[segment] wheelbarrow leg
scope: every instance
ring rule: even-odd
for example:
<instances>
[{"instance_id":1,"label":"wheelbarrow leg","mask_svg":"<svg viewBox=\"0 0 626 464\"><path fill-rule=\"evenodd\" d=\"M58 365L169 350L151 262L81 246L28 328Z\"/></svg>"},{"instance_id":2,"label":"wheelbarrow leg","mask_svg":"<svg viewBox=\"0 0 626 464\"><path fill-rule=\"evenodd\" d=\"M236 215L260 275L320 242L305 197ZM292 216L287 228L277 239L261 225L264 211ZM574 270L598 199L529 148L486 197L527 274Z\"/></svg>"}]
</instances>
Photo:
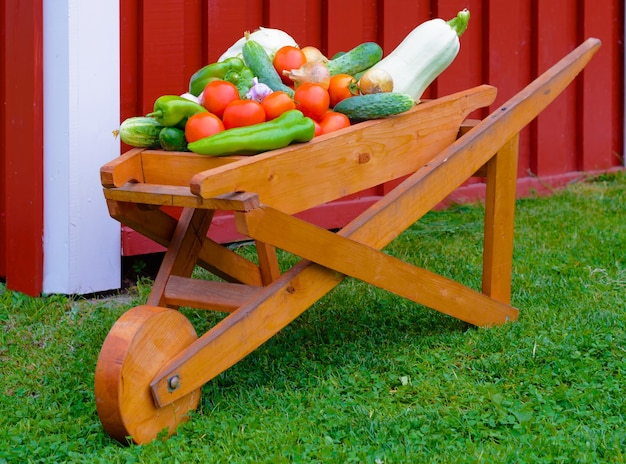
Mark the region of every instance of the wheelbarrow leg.
<instances>
[{"instance_id":1,"label":"wheelbarrow leg","mask_svg":"<svg viewBox=\"0 0 626 464\"><path fill-rule=\"evenodd\" d=\"M210 210L185 208L182 213L172 239L163 259L147 302L148 305L165 306L165 291L170 276L190 277L195 266L213 216L214 211Z\"/></svg>"},{"instance_id":2,"label":"wheelbarrow leg","mask_svg":"<svg viewBox=\"0 0 626 464\"><path fill-rule=\"evenodd\" d=\"M240 214L239 231L257 239L271 243L280 248L339 272L356 278L469 323L482 326L495 324L517 319L518 310L454 281L404 262L372 247L334 233L269 207L262 206L257 209ZM410 212L400 210L397 214L405 216ZM288 232L278 235L278 230Z\"/></svg>"},{"instance_id":3,"label":"wheelbarrow leg","mask_svg":"<svg viewBox=\"0 0 626 464\"><path fill-rule=\"evenodd\" d=\"M134 203L111 200L106 200L111 217L159 244L167 248L178 225L178 220L157 208ZM250 285L262 285L262 279L260 270L258 266L218 243L207 237L203 242L198 258L198 264L217 276L229 282L238 282Z\"/></svg>"},{"instance_id":4,"label":"wheelbarrow leg","mask_svg":"<svg viewBox=\"0 0 626 464\"><path fill-rule=\"evenodd\" d=\"M482 292L487 295L506 304L510 304L511 289L514 224L519 136L517 134L505 144L487 164L487 187L485 204L484 242L483 259Z\"/></svg>"}]
</instances>

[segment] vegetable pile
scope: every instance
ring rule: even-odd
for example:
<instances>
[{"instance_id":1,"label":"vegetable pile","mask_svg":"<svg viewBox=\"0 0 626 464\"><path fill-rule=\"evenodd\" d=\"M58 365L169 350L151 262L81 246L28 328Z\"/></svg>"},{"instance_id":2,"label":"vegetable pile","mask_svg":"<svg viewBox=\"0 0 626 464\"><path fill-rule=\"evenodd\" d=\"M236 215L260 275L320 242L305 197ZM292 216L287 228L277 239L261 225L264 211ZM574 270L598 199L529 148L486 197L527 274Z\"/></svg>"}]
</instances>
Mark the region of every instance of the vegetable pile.
<instances>
[{"instance_id":1,"label":"vegetable pile","mask_svg":"<svg viewBox=\"0 0 626 464\"><path fill-rule=\"evenodd\" d=\"M427 86L450 65L459 52L459 38L468 26L469 11L465 9L448 22L438 18L421 23L385 58L382 49L376 42L364 42L346 52L327 58L317 48L310 46L300 48L291 36L281 30L265 28L244 35L225 52L217 62L206 65L191 76L188 91L181 95L164 95L155 100L153 111L145 116L136 116L124 120L117 132L124 143L136 147L158 148L171 151L189 151L203 155L219 156L236 154L249 155L284 147L295 142L308 142L317 136L335 131L365 120L383 118L408 111L418 103Z\"/></svg>"}]
</instances>

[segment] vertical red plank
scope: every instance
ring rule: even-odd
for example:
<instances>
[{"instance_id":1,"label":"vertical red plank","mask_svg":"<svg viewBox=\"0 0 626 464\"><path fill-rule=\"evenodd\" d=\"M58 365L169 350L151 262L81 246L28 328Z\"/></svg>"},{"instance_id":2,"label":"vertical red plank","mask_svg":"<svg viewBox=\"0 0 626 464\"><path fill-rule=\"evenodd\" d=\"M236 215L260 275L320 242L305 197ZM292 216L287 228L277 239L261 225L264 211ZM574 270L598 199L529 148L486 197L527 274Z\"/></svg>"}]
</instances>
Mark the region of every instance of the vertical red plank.
<instances>
[{"instance_id":1,"label":"vertical red plank","mask_svg":"<svg viewBox=\"0 0 626 464\"><path fill-rule=\"evenodd\" d=\"M413 0L388 0L386 1L381 1L379 7L379 29L377 42L382 46L385 56L392 52L412 30L424 22L431 19L431 11L429 2L416 2ZM430 98L430 89L427 89L423 97Z\"/></svg>"},{"instance_id":2,"label":"vertical red plank","mask_svg":"<svg viewBox=\"0 0 626 464\"><path fill-rule=\"evenodd\" d=\"M326 42L323 46L322 51L330 57L339 52L349 50L365 40L364 24L366 15L362 1L345 2L333 1L329 1L327 5L326 21L327 33Z\"/></svg>"},{"instance_id":3,"label":"vertical red plank","mask_svg":"<svg viewBox=\"0 0 626 464\"><path fill-rule=\"evenodd\" d=\"M6 241L6 194L5 190L6 186L6 143L5 132L6 110L6 105L0 105L0 279L6 278L6 251L5 247ZM6 95L4 83L7 70L5 55L5 50L6 38L4 21L0 23L0 55L0 83L0 101L6 102ZM5 0L0 0L0 10L4 14L6 10Z\"/></svg>"},{"instance_id":4,"label":"vertical red plank","mask_svg":"<svg viewBox=\"0 0 626 464\"><path fill-rule=\"evenodd\" d=\"M138 0L122 0L120 3L120 102L121 120L143 113L143 107L139 99L139 33L140 29Z\"/></svg>"},{"instance_id":5,"label":"vertical red plank","mask_svg":"<svg viewBox=\"0 0 626 464\"><path fill-rule=\"evenodd\" d=\"M19 1L5 4L4 24L5 36L1 46L5 47L4 57L7 63L11 63L10 72L5 72L5 111L12 116L4 119L6 166L4 182L6 199L6 227L5 262L7 274L7 287L31 295L39 295L42 290L43 268L43 43L43 21L42 0Z\"/></svg>"},{"instance_id":6,"label":"vertical red plank","mask_svg":"<svg viewBox=\"0 0 626 464\"><path fill-rule=\"evenodd\" d=\"M185 19L184 8L180 8L179 2L172 2L168 0L152 0L148 2L143 2L141 14L142 16L140 59L142 113L147 113L151 111L155 100L160 96L166 94L180 94L186 91L188 83L185 78L184 54L185 38Z\"/></svg>"},{"instance_id":7,"label":"vertical red plank","mask_svg":"<svg viewBox=\"0 0 626 464\"><path fill-rule=\"evenodd\" d=\"M468 28L460 38L460 51L453 62L436 80L432 85L433 95L439 97L479 85L484 83L483 68L483 51L486 46L483 36L484 32L482 0L438 0L435 15L447 21L455 17L458 12L466 8L470 11L470 18Z\"/></svg>"},{"instance_id":8,"label":"vertical red plank","mask_svg":"<svg viewBox=\"0 0 626 464\"><path fill-rule=\"evenodd\" d=\"M578 116L579 120L578 129L580 146L578 151L577 168L582 171L604 169L611 167L616 159L613 155L612 140L608 135L614 131L613 105L619 106L619 101L612 96L613 89L612 82L614 75L611 71L612 60L615 55L616 44L612 41L613 35L613 20L616 16L616 6L613 0L582 0L582 11L579 17L581 32L580 42L589 37L596 37L602 39L602 47L585 69L580 77L580 101Z\"/></svg>"},{"instance_id":9,"label":"vertical red plank","mask_svg":"<svg viewBox=\"0 0 626 464\"><path fill-rule=\"evenodd\" d=\"M205 1L199 0L185 0L184 7L184 17L182 26L183 34L183 49L180 51L183 56L183 67L182 74L183 92L188 90L188 85L190 77L199 69L208 63L208 45L203 42L203 30L206 26L205 22L204 9Z\"/></svg>"},{"instance_id":10,"label":"vertical red plank","mask_svg":"<svg viewBox=\"0 0 626 464\"><path fill-rule=\"evenodd\" d=\"M428 2L416 2L413 0L387 0L379 3L379 21L378 42L384 50L384 54L386 55L393 51L408 34L416 27L422 23L430 19L430 6Z\"/></svg>"},{"instance_id":11,"label":"vertical red plank","mask_svg":"<svg viewBox=\"0 0 626 464\"><path fill-rule=\"evenodd\" d=\"M498 90L497 98L490 110L491 112L516 94L532 81L531 68L531 32L530 28L531 14L530 3L526 0L510 0L506 2L489 2L484 14L486 34L482 57L485 64L485 83L496 86ZM520 133L518 167L518 175L525 176L530 165L530 129L525 129ZM510 22L509 18L516 18Z\"/></svg>"},{"instance_id":12,"label":"vertical red plank","mask_svg":"<svg viewBox=\"0 0 626 464\"><path fill-rule=\"evenodd\" d=\"M155 98L169 90L177 94L186 91L189 79L194 72L206 63L207 46L203 42L203 28L207 28L203 21L202 11L204 3L200 0L185 0L182 9L177 2L152 2L144 6L137 0L122 0L120 4L120 80L121 120L148 112L152 107ZM159 47L163 47L162 57L159 52ZM170 10L174 10L175 14L171 15ZM172 21L168 25L168 18Z\"/></svg>"},{"instance_id":13,"label":"vertical red plank","mask_svg":"<svg viewBox=\"0 0 626 464\"><path fill-rule=\"evenodd\" d=\"M204 39L208 45L208 62L215 62L235 41L244 36L245 31L253 31L263 25L263 2L260 0L237 0L217 1L213 0L208 2L207 16L207 28Z\"/></svg>"},{"instance_id":14,"label":"vertical red plank","mask_svg":"<svg viewBox=\"0 0 626 464\"><path fill-rule=\"evenodd\" d=\"M267 7L264 13L265 25L268 27L279 29L284 31L293 37L300 47L309 46L321 47L321 27L322 9L321 0L317 0L304 2L296 2L289 0L277 1L275 0L268 3Z\"/></svg>"},{"instance_id":15,"label":"vertical red plank","mask_svg":"<svg viewBox=\"0 0 626 464\"><path fill-rule=\"evenodd\" d=\"M574 171L577 169L576 157L577 143L576 123L577 107L577 82L569 86L536 120L536 139L532 141L534 145L532 152L531 169L535 175L544 176ZM548 2L539 0L536 3L536 37L534 54L536 61L537 76L544 72L578 45L577 26L577 0L553 0Z\"/></svg>"},{"instance_id":16,"label":"vertical red plank","mask_svg":"<svg viewBox=\"0 0 626 464\"><path fill-rule=\"evenodd\" d=\"M610 39L614 45L613 49L612 82L612 99L617 103L612 106L613 129L612 142L613 162L613 166L626 166L624 147L624 129L626 126L624 122L625 114L624 102L625 82L625 43L626 35L624 22L626 5L623 0L614 0L614 16L611 21L612 27L612 36Z\"/></svg>"}]
</instances>

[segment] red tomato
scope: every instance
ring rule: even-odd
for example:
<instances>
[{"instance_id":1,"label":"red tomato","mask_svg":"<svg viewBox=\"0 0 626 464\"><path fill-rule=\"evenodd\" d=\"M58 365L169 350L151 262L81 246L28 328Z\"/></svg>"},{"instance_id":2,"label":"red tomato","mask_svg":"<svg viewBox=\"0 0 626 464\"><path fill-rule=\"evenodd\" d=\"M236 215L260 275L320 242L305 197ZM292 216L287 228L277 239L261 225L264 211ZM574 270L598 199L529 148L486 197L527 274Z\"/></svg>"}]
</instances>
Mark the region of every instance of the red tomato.
<instances>
[{"instance_id":1,"label":"red tomato","mask_svg":"<svg viewBox=\"0 0 626 464\"><path fill-rule=\"evenodd\" d=\"M271 120L279 116L283 113L296 107L294 100L285 92L281 91L275 91L264 98L261 103L265 111L267 120Z\"/></svg>"},{"instance_id":2,"label":"red tomato","mask_svg":"<svg viewBox=\"0 0 626 464\"><path fill-rule=\"evenodd\" d=\"M322 118L329 108L330 97L328 92L324 87L319 84L306 82L302 84L295 90L294 99L296 103L296 108L300 110L306 116L318 121Z\"/></svg>"},{"instance_id":3,"label":"red tomato","mask_svg":"<svg viewBox=\"0 0 626 464\"><path fill-rule=\"evenodd\" d=\"M223 113L222 120L226 129L251 125L263 122L266 120L265 111L260 103L254 100L240 100L235 100L228 104Z\"/></svg>"},{"instance_id":4,"label":"red tomato","mask_svg":"<svg viewBox=\"0 0 626 464\"><path fill-rule=\"evenodd\" d=\"M321 127L322 133L326 134L327 133L346 127L350 126L350 120L345 114L337 112L332 111L328 111L320 121L319 123Z\"/></svg>"},{"instance_id":5,"label":"red tomato","mask_svg":"<svg viewBox=\"0 0 626 464\"><path fill-rule=\"evenodd\" d=\"M287 76L283 74L283 71L289 71L300 68L306 61L306 56L302 50L296 47L287 45L278 49L273 59L273 64L276 70L285 84L290 85L294 82Z\"/></svg>"},{"instance_id":6,"label":"red tomato","mask_svg":"<svg viewBox=\"0 0 626 464\"><path fill-rule=\"evenodd\" d=\"M203 92L202 101L202 105L210 112L221 118L227 105L234 100L239 100L240 98L238 91L235 85L230 82L222 80L214 80L207 84Z\"/></svg>"},{"instance_id":7,"label":"red tomato","mask_svg":"<svg viewBox=\"0 0 626 464\"><path fill-rule=\"evenodd\" d=\"M189 143L215 134L224 130L225 128L221 119L212 113L208 112L202 112L192 115L187 121L185 127L185 137Z\"/></svg>"},{"instance_id":8,"label":"red tomato","mask_svg":"<svg viewBox=\"0 0 626 464\"><path fill-rule=\"evenodd\" d=\"M357 81L353 76L346 74L337 74L331 77L328 90L330 98L330 106L331 108L344 99L358 94Z\"/></svg>"},{"instance_id":9,"label":"red tomato","mask_svg":"<svg viewBox=\"0 0 626 464\"><path fill-rule=\"evenodd\" d=\"M314 137L316 137L323 134L323 131L319 122L313 120L315 128Z\"/></svg>"}]
</instances>

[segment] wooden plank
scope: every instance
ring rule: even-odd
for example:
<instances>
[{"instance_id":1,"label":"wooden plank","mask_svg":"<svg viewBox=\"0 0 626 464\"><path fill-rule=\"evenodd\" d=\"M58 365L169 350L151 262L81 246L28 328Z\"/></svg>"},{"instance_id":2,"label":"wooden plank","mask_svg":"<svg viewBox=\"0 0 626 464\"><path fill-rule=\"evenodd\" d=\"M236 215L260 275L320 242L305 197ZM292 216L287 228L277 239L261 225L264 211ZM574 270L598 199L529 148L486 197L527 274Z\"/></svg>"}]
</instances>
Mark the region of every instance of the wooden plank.
<instances>
[{"instance_id":1,"label":"wooden plank","mask_svg":"<svg viewBox=\"0 0 626 464\"><path fill-rule=\"evenodd\" d=\"M622 47L614 47L612 73L613 77L612 84L612 100L617 103L612 106L613 122L613 142L612 151L614 155L613 166L626 166L626 155L625 151L626 145L624 138L626 130L626 111L624 107L626 103L626 99L622 97L622 104L620 104L618 99L626 93L626 82L624 61L626 60L626 53L622 44ZM622 0L615 0L613 9L617 12L612 20L613 30L613 35L611 40L613 44L623 43L626 38L625 25L626 14L624 11L626 7Z\"/></svg>"},{"instance_id":2,"label":"wooden plank","mask_svg":"<svg viewBox=\"0 0 626 464\"><path fill-rule=\"evenodd\" d=\"M512 273L512 265L514 234L514 216L515 212L517 165L519 134L508 141L487 164L487 189L485 203L484 239L482 286L482 292L504 303L510 304Z\"/></svg>"},{"instance_id":3,"label":"wooden plank","mask_svg":"<svg viewBox=\"0 0 626 464\"><path fill-rule=\"evenodd\" d=\"M264 242L259 241L255 241L261 274L263 285L268 285L280 277L280 270L275 247L269 245Z\"/></svg>"},{"instance_id":4,"label":"wooden plank","mask_svg":"<svg viewBox=\"0 0 626 464\"><path fill-rule=\"evenodd\" d=\"M378 2L379 16L377 42L383 48L384 56L392 52L411 31L417 26L431 18L430 6L429 2L416 2L413 0L389 0L382 2ZM424 98L430 98L430 88L424 92Z\"/></svg>"},{"instance_id":5,"label":"wooden plank","mask_svg":"<svg viewBox=\"0 0 626 464\"><path fill-rule=\"evenodd\" d=\"M4 98L6 115L12 115L3 119L5 140L4 152L6 156L2 181L4 185L6 225L4 247L7 288L35 296L41 294L43 279L43 59L43 11L42 0L28 0L20 2L6 2L1 28L5 29L5 39L2 43L6 64L10 63L10 72L3 72Z\"/></svg>"},{"instance_id":6,"label":"wooden plank","mask_svg":"<svg viewBox=\"0 0 626 464\"><path fill-rule=\"evenodd\" d=\"M206 12L207 16L206 20L207 28L205 32L204 39L208 46L208 62L215 62L235 41L244 36L245 31L253 31L264 25L263 16L263 2L260 0L229 0L227 1L209 1Z\"/></svg>"},{"instance_id":7,"label":"wooden plank","mask_svg":"<svg viewBox=\"0 0 626 464\"><path fill-rule=\"evenodd\" d=\"M168 0L152 0L148 2L142 2L141 17L142 23L140 40L141 44L139 59L140 64L142 115L152 111L154 102L159 96L167 94L181 95L188 87L188 79L185 74L184 55L185 38L184 34L185 14L179 3Z\"/></svg>"},{"instance_id":8,"label":"wooden plank","mask_svg":"<svg viewBox=\"0 0 626 464\"><path fill-rule=\"evenodd\" d=\"M213 211L189 208L185 208L179 220L154 282L146 304L157 306L166 306L165 293L167 284L171 274L183 277L190 277L197 262L199 254L213 215Z\"/></svg>"},{"instance_id":9,"label":"wooden plank","mask_svg":"<svg viewBox=\"0 0 626 464\"><path fill-rule=\"evenodd\" d=\"M101 183L103 187L111 188L114 187L120 187L129 182L146 182L142 170L141 152L144 150L140 148L135 148L128 151L121 156L114 159L101 167L100 172Z\"/></svg>"},{"instance_id":10,"label":"wooden plank","mask_svg":"<svg viewBox=\"0 0 626 464\"><path fill-rule=\"evenodd\" d=\"M177 220L160 209L147 209L144 205L108 200L107 204L111 217L131 227L144 236L165 247L169 245L177 225ZM203 243L199 256L198 264L218 276L230 282L240 282L250 285L261 286L262 282L258 266L232 251L222 246L210 239L206 239Z\"/></svg>"},{"instance_id":11,"label":"wooden plank","mask_svg":"<svg viewBox=\"0 0 626 464\"><path fill-rule=\"evenodd\" d=\"M121 187L130 182L135 182L173 186L188 186L193 175L200 172L240 160L243 156L219 157L203 156L188 152L173 152L157 150L146 150L142 148L134 148L102 166L100 170L101 184L107 188Z\"/></svg>"},{"instance_id":12,"label":"wooden plank","mask_svg":"<svg viewBox=\"0 0 626 464\"><path fill-rule=\"evenodd\" d=\"M366 19L365 7L363 6L364 0L359 1L347 2L327 2L326 23L327 34L326 41L323 48L325 52L330 58L335 54L339 52L346 52L365 40L374 40L376 37L368 37L364 30Z\"/></svg>"},{"instance_id":13,"label":"wooden plank","mask_svg":"<svg viewBox=\"0 0 626 464\"><path fill-rule=\"evenodd\" d=\"M509 0L505 2L488 2L485 10L486 33L485 46L483 50L482 58L486 67L485 74L485 82L498 88L498 95L489 112L499 106L529 83L534 77L531 73L531 31L528 26L531 22L531 3L526 0ZM523 176L530 168L530 128L525 128L520 134L518 165L518 173ZM516 21L509 21L504 18L515 17Z\"/></svg>"},{"instance_id":14,"label":"wooden plank","mask_svg":"<svg viewBox=\"0 0 626 464\"><path fill-rule=\"evenodd\" d=\"M505 304L490 298L459 283L426 270L412 265L369 246L331 232L268 207L261 207L248 212L241 216L240 231L254 238L271 244L335 271L353 277L464 321L480 326L496 324L517 319L517 310ZM370 230L371 236L364 237L364 243L372 242L377 232ZM398 215L411 214L400 209Z\"/></svg>"},{"instance_id":15,"label":"wooden plank","mask_svg":"<svg viewBox=\"0 0 626 464\"><path fill-rule=\"evenodd\" d=\"M184 0L184 20L181 26L183 33L183 48L181 52L183 56L183 64L182 73L184 86L184 90L180 92L187 91L189 80L196 71L207 64L208 46L203 40L204 35L203 33L206 27L204 14L207 2L202 0Z\"/></svg>"},{"instance_id":16,"label":"wooden plank","mask_svg":"<svg viewBox=\"0 0 626 464\"><path fill-rule=\"evenodd\" d=\"M200 254L200 259L199 264L207 270L229 282L238 282L252 286L259 286L263 285L263 281L259 267L244 257L208 238L204 240Z\"/></svg>"},{"instance_id":17,"label":"wooden plank","mask_svg":"<svg viewBox=\"0 0 626 464\"><path fill-rule=\"evenodd\" d=\"M534 130L534 137L532 151L531 170L536 175L542 176L577 170L576 157L578 142L576 118L578 107L576 83L564 91L557 101L538 116ZM538 74L548 68L567 52L578 45L577 26L577 0L554 0L549 2L539 1L536 5L536 22L535 29L537 35L533 54L537 61L535 65ZM571 13L568 15L562 13L567 11Z\"/></svg>"},{"instance_id":18,"label":"wooden plank","mask_svg":"<svg viewBox=\"0 0 626 464\"><path fill-rule=\"evenodd\" d=\"M6 255L5 246L7 237L6 226L6 165L8 158L6 148L6 129L5 125L6 117L6 105L0 105L0 280L7 276L6 265ZM3 83L0 87L0 101L6 102L6 95L4 82L7 71L6 60L6 43L7 45L4 20L0 24L0 55L0 76ZM6 0L0 0L0 11L6 12Z\"/></svg>"},{"instance_id":19,"label":"wooden plank","mask_svg":"<svg viewBox=\"0 0 626 464\"><path fill-rule=\"evenodd\" d=\"M321 32L320 28L321 14L321 0L317 0L304 2L296 2L289 0L276 0L268 3L264 11L265 24L269 27L279 29L284 31L294 38L300 47L311 45L319 47Z\"/></svg>"},{"instance_id":20,"label":"wooden plank","mask_svg":"<svg viewBox=\"0 0 626 464\"><path fill-rule=\"evenodd\" d=\"M436 16L445 20L449 20L455 17L460 10L467 8L470 12L470 19L468 27L464 34L460 37L460 50L454 61L435 81L432 85L433 89L433 96L437 97L449 94L470 87L485 83L483 72L483 60L488 58L483 52L487 46L484 39L483 8L483 0L472 0L468 1L458 0L437 0ZM488 113L485 111L478 111L474 114L469 117L482 117Z\"/></svg>"},{"instance_id":21,"label":"wooden plank","mask_svg":"<svg viewBox=\"0 0 626 464\"><path fill-rule=\"evenodd\" d=\"M430 6L428 2L416 2L413 0L386 0L388 1L378 3L378 10L379 16L377 41L384 51L385 56L395 49L406 36L417 26L431 18Z\"/></svg>"},{"instance_id":22,"label":"wooden plank","mask_svg":"<svg viewBox=\"0 0 626 464\"><path fill-rule=\"evenodd\" d=\"M603 44L603 50L583 73L581 82L580 103L576 112L578 121L579 147L577 151L578 155L576 165L578 170L585 171L609 168L616 165L617 158L613 154L613 140L605 134L614 133L619 125L615 119L614 112L614 106L620 106L616 98L613 98L614 92L613 82L617 80L615 75L612 71L612 59L618 52L617 42L613 40L613 28L607 26L613 24L613 19L617 14L617 10L614 0L584 0L578 17L579 25L583 37L597 37L601 39Z\"/></svg>"},{"instance_id":23,"label":"wooden plank","mask_svg":"<svg viewBox=\"0 0 626 464\"><path fill-rule=\"evenodd\" d=\"M495 89L488 86L482 86L418 105L412 111L385 119L369 121L317 138L310 142L259 155L198 174L191 181L191 192L205 198L233 191L246 191L259 193L260 201L288 213L299 212L405 175L415 171L455 140L459 127L468 113L476 108L491 104L495 96Z\"/></svg>"},{"instance_id":24,"label":"wooden plank","mask_svg":"<svg viewBox=\"0 0 626 464\"><path fill-rule=\"evenodd\" d=\"M141 44L139 35L141 28L141 17L139 13L138 0L122 0L120 6L120 122L126 118L144 114L144 108L141 101L140 90L140 57ZM130 148L126 146L124 152Z\"/></svg>"},{"instance_id":25,"label":"wooden plank","mask_svg":"<svg viewBox=\"0 0 626 464\"><path fill-rule=\"evenodd\" d=\"M155 184L189 186L192 177L196 174L203 171L231 163L246 158L241 156L216 157L199 155L187 152L170 152L154 150L142 152L142 165L145 178L145 182Z\"/></svg>"},{"instance_id":26,"label":"wooden plank","mask_svg":"<svg viewBox=\"0 0 626 464\"><path fill-rule=\"evenodd\" d=\"M232 211L233 210L249 210L259 205L258 196L253 192L230 192L226 194L204 199L190 193L188 188L184 187L154 184L130 183L124 186L117 188L104 189L105 198L116 201L137 203L143 205L151 205L160 207L167 206L179 208L183 207Z\"/></svg>"},{"instance_id":27,"label":"wooden plank","mask_svg":"<svg viewBox=\"0 0 626 464\"><path fill-rule=\"evenodd\" d=\"M206 281L173 275L169 277L165 290L165 304L171 307L187 306L196 308L227 312L232 312L251 298L258 292L260 287L224 282Z\"/></svg>"}]
</instances>

